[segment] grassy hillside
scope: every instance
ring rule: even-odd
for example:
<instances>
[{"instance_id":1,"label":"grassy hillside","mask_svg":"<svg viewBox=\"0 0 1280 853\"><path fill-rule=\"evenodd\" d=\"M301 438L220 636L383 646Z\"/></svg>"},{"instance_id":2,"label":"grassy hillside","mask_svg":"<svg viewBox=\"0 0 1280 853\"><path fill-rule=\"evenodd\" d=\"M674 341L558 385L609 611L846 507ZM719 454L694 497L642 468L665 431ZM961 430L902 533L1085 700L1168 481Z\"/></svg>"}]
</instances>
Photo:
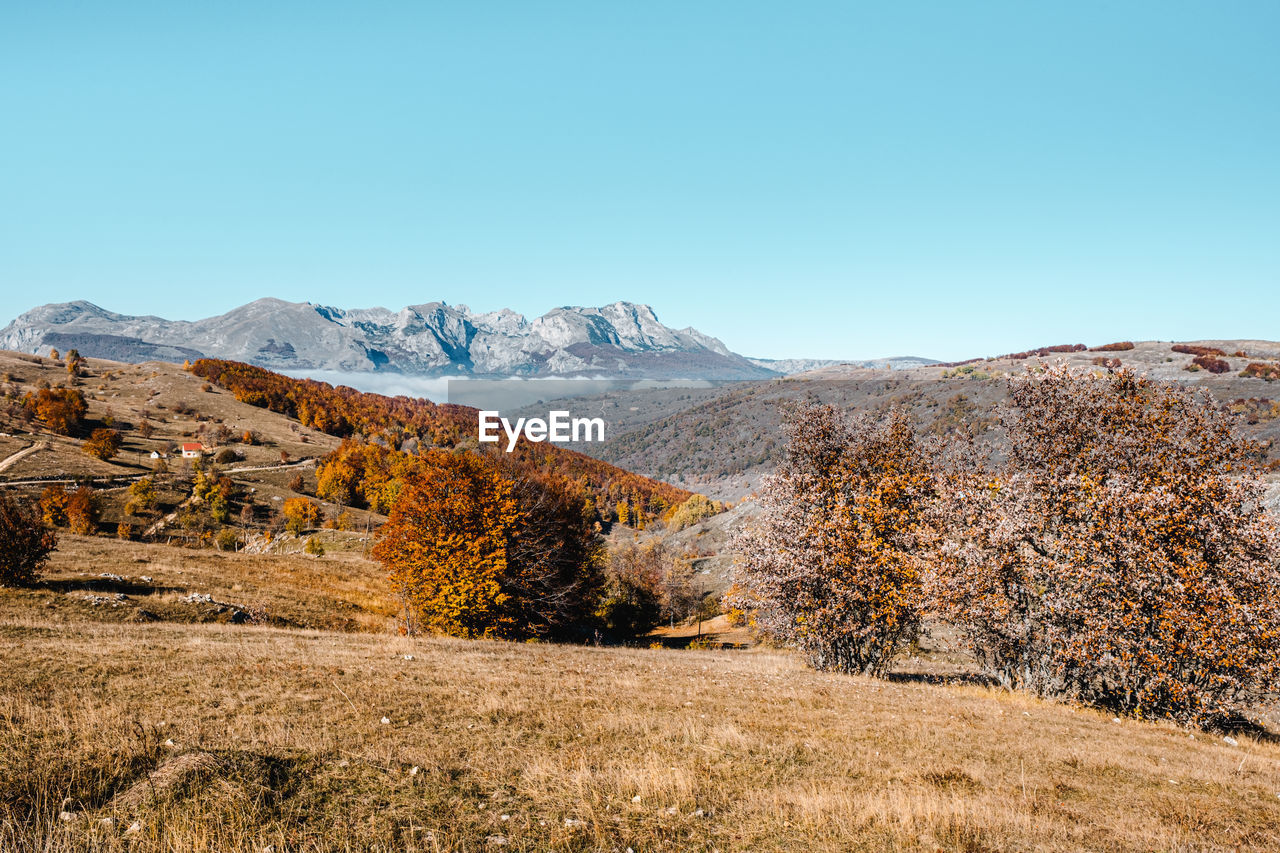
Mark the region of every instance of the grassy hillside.
<instances>
[{"instance_id":1,"label":"grassy hillside","mask_svg":"<svg viewBox=\"0 0 1280 853\"><path fill-rule=\"evenodd\" d=\"M890 682L816 673L777 653L640 650L433 640L243 626L53 622L37 611L0 627L6 677L0 687L0 848L10 851L119 850L700 850L1072 850L1277 849L1280 841L1280 746L1240 736L1234 746L1218 737L1108 716L977 686L924 684L905 677Z\"/></svg>"}]
</instances>

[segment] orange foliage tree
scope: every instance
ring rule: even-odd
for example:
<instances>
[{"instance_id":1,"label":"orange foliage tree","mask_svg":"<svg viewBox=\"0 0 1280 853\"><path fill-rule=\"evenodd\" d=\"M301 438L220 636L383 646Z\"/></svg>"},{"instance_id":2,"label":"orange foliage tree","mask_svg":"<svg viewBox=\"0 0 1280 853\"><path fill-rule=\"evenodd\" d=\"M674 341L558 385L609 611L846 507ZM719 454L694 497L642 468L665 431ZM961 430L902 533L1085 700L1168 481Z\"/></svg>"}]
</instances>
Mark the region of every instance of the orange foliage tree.
<instances>
[{"instance_id":1,"label":"orange foliage tree","mask_svg":"<svg viewBox=\"0 0 1280 853\"><path fill-rule=\"evenodd\" d=\"M88 535L96 532L98 521L98 511L93 489L88 486L82 486L68 496L64 511L68 526L73 533L84 535Z\"/></svg>"},{"instance_id":2,"label":"orange foliage tree","mask_svg":"<svg viewBox=\"0 0 1280 853\"><path fill-rule=\"evenodd\" d=\"M1260 483L1246 470L1251 446L1232 434L1230 415L1208 399L1185 389L1150 381L1124 369L1100 378L1059 366L1014 380L1004 424L1009 443L1006 461L993 470L983 465L964 466L951 481L949 507L953 527L934 581L933 598L941 616L961 628L986 672L1006 684L1051 696L1070 697L1124 712L1205 723L1239 711L1280 677L1280 570L1276 532L1262 507Z\"/></svg>"},{"instance_id":3,"label":"orange foliage tree","mask_svg":"<svg viewBox=\"0 0 1280 853\"><path fill-rule=\"evenodd\" d=\"M599 546L582 516L581 502L550 484L523 476L520 471L491 456L431 450L422 456L422 468L400 496L373 552L387 567L394 587L404 600L408 625L456 636L510 638L541 636L568 636L585 628L599 593Z\"/></svg>"},{"instance_id":4,"label":"orange foliage tree","mask_svg":"<svg viewBox=\"0 0 1280 853\"><path fill-rule=\"evenodd\" d=\"M314 502L304 498L291 498L284 501L282 509L287 531L299 536L304 530L318 526L323 520L323 512L321 507Z\"/></svg>"},{"instance_id":5,"label":"orange foliage tree","mask_svg":"<svg viewBox=\"0 0 1280 853\"><path fill-rule=\"evenodd\" d=\"M83 395L80 391L73 389L42 388L33 393L27 393L23 399L24 408L42 422L52 432L64 435L69 435L78 429L87 411L87 405Z\"/></svg>"},{"instance_id":6,"label":"orange foliage tree","mask_svg":"<svg viewBox=\"0 0 1280 853\"><path fill-rule=\"evenodd\" d=\"M930 512L936 489L930 456L900 411L881 424L865 416L849 422L832 406L799 407L787 424L789 440L785 460L759 491L761 517L736 538L735 548L741 556L735 575L737 598L729 604L751 609L756 627L777 640L801 649L815 668L877 675L917 636L921 616L925 555L930 538Z\"/></svg>"},{"instance_id":7,"label":"orange foliage tree","mask_svg":"<svg viewBox=\"0 0 1280 853\"><path fill-rule=\"evenodd\" d=\"M114 457L119 452L122 442L120 433L113 429L99 428L93 430L90 436L84 443L82 448L86 454L105 461Z\"/></svg>"},{"instance_id":8,"label":"orange foliage tree","mask_svg":"<svg viewBox=\"0 0 1280 853\"><path fill-rule=\"evenodd\" d=\"M50 526L62 526L67 524L66 511L69 496L62 486L50 485L42 491L39 501L43 522Z\"/></svg>"}]
</instances>

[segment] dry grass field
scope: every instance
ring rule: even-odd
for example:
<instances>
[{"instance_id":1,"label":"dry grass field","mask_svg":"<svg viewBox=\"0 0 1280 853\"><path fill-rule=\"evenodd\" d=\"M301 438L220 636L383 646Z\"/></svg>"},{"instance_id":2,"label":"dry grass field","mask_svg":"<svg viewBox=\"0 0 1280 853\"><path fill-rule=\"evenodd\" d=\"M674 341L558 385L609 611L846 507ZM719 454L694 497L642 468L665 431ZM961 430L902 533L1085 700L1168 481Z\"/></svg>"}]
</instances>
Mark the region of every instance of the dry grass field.
<instances>
[{"instance_id":1,"label":"dry grass field","mask_svg":"<svg viewBox=\"0 0 1280 853\"><path fill-rule=\"evenodd\" d=\"M928 684L904 674L889 682L811 672L789 655L762 649L731 651L602 648L403 638L390 632L386 594L376 568L353 552L326 559L217 553L70 538L41 590L0 593L0 851L380 851L615 850L1280 850L1280 745L1239 736L1235 746L1217 735L1129 720L969 684ZM345 632L208 621L206 612L178 600L192 592L266 602L298 625L324 624L317 614L346 611ZM103 571L153 580L117 607L74 600ZM155 608L157 621L137 621L129 611Z\"/></svg>"}]
</instances>

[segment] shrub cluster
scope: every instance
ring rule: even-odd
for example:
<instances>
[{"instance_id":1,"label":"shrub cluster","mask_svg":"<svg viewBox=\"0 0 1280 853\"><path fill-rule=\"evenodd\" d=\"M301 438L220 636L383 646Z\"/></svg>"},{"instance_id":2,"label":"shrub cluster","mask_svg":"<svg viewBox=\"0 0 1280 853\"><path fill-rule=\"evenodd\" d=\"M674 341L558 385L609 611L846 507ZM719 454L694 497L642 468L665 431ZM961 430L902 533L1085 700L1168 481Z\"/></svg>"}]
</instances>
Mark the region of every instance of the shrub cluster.
<instances>
[{"instance_id":1,"label":"shrub cluster","mask_svg":"<svg viewBox=\"0 0 1280 853\"><path fill-rule=\"evenodd\" d=\"M1091 348L1090 351L1097 352L1118 352L1129 351L1135 349L1135 344L1131 341L1122 341Z\"/></svg>"},{"instance_id":2,"label":"shrub cluster","mask_svg":"<svg viewBox=\"0 0 1280 853\"><path fill-rule=\"evenodd\" d=\"M1044 357L1052 354L1073 353L1087 351L1087 347L1083 344L1075 344L1071 345L1055 345L1027 351L1009 354L1004 357L1017 360L1022 360L1033 357Z\"/></svg>"},{"instance_id":3,"label":"shrub cluster","mask_svg":"<svg viewBox=\"0 0 1280 853\"><path fill-rule=\"evenodd\" d=\"M1006 448L992 455L963 440L944 456L923 452L901 414L884 424L846 422L833 408L806 409L793 418L788 460L761 490L762 517L741 539L736 601L764 632L805 652L816 667L877 674L908 644L926 614L957 626L987 675L1011 687L1085 702L1121 712L1208 724L1239 714L1280 679L1280 539L1263 506L1261 482L1247 473L1258 448L1232 434L1232 414L1186 388L1155 383L1124 369L1099 377L1058 366L1011 381L1011 403L1001 415Z\"/></svg>"},{"instance_id":4,"label":"shrub cluster","mask_svg":"<svg viewBox=\"0 0 1280 853\"><path fill-rule=\"evenodd\" d=\"M1216 348L1197 345L1181 344L1175 344L1170 348L1173 352L1198 356L1224 356L1227 354L1223 350Z\"/></svg>"},{"instance_id":5,"label":"shrub cluster","mask_svg":"<svg viewBox=\"0 0 1280 853\"><path fill-rule=\"evenodd\" d=\"M1221 374L1230 371L1230 364L1225 360L1208 355L1198 355L1192 360L1192 364L1213 374Z\"/></svg>"},{"instance_id":6,"label":"shrub cluster","mask_svg":"<svg viewBox=\"0 0 1280 853\"><path fill-rule=\"evenodd\" d=\"M1258 378L1267 381L1272 381L1280 379L1280 364L1275 363L1251 362L1246 367L1239 376L1246 378Z\"/></svg>"}]
</instances>

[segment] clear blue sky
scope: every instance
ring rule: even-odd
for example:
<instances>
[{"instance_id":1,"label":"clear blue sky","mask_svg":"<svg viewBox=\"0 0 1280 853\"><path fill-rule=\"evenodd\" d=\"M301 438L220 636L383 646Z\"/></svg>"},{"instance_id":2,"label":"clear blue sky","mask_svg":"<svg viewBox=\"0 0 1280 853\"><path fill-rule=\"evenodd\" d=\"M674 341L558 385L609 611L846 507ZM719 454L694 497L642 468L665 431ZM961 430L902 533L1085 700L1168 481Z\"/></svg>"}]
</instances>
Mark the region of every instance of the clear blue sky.
<instances>
[{"instance_id":1,"label":"clear blue sky","mask_svg":"<svg viewBox=\"0 0 1280 853\"><path fill-rule=\"evenodd\" d=\"M695 325L747 355L845 357L916 354L956 358L1063 342L1101 343L1118 338L1280 337L1280 2L677 2L65 3L4 3L0 28L0 324L38 303L84 298L120 312L200 318L265 295L350 307L438 301L539 314L556 305L648 301L669 326Z\"/></svg>"}]
</instances>

